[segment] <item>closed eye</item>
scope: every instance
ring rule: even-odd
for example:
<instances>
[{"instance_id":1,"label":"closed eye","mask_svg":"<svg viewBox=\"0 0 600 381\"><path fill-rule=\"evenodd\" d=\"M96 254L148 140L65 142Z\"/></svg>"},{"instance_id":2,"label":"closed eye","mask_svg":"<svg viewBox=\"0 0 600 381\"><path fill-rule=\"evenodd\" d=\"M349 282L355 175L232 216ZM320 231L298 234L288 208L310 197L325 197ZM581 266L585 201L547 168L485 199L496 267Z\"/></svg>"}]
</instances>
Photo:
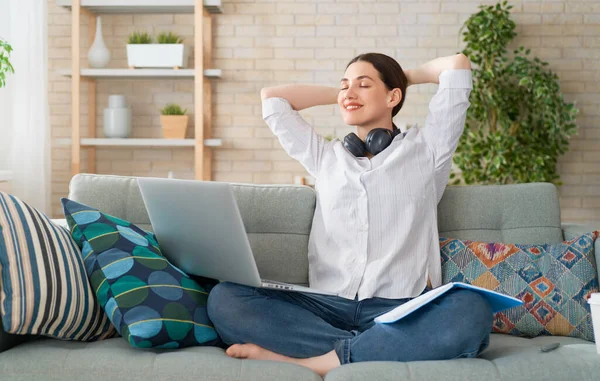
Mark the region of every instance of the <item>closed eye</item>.
<instances>
[{"instance_id":1,"label":"closed eye","mask_svg":"<svg viewBox=\"0 0 600 381\"><path fill-rule=\"evenodd\" d=\"M371 86L359 86L362 88L368 88ZM346 90L349 88L345 87L347 88L342 88L339 90Z\"/></svg>"}]
</instances>

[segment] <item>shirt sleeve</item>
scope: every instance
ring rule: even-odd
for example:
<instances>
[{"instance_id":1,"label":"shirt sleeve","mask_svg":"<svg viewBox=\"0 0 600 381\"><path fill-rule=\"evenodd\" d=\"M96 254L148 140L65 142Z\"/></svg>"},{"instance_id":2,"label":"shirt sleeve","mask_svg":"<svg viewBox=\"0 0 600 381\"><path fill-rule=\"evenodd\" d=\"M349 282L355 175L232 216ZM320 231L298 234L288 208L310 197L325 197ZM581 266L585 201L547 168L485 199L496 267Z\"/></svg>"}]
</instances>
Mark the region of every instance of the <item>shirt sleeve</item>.
<instances>
[{"instance_id":1,"label":"shirt sleeve","mask_svg":"<svg viewBox=\"0 0 600 381\"><path fill-rule=\"evenodd\" d=\"M430 148L434 156L435 166L435 180L438 203L441 198L447 183L452 164L452 158L464 129L467 111L470 105L469 96L472 89L472 75L471 70L447 70L440 73L438 91L430 101L428 114L424 126L420 131L426 143Z\"/></svg>"},{"instance_id":2,"label":"shirt sleeve","mask_svg":"<svg viewBox=\"0 0 600 381\"><path fill-rule=\"evenodd\" d=\"M263 118L274 134L278 137L279 141L283 148L290 156L296 160L307 170L309 174L316 178L319 171L324 150L327 140L316 132L313 127L302 118L298 111L294 110L288 101L283 98L274 97L263 100L262 105L262 110Z\"/></svg>"}]
</instances>

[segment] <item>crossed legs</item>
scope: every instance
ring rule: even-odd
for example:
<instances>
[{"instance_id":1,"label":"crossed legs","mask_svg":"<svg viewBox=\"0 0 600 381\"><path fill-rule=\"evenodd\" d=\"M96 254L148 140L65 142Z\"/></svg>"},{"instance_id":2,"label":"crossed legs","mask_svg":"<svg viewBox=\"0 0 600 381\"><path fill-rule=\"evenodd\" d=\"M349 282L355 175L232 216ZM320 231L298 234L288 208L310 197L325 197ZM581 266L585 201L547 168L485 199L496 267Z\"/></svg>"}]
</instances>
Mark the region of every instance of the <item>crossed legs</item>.
<instances>
[{"instance_id":1,"label":"crossed legs","mask_svg":"<svg viewBox=\"0 0 600 381\"><path fill-rule=\"evenodd\" d=\"M223 341L231 346L227 350L227 355L237 358L260 359L289 362L305 366L322 375L341 364L364 361L407 361L451 359L463 357L475 357L488 346L493 314L486 300L475 292L466 290L452 291L403 319L393 324L374 324L372 319L394 307L389 305L385 309L363 307L363 319L356 326L357 306L359 302L336 297L260 289L228 283L221 283L211 291L208 304L209 315Z\"/></svg>"}]
</instances>

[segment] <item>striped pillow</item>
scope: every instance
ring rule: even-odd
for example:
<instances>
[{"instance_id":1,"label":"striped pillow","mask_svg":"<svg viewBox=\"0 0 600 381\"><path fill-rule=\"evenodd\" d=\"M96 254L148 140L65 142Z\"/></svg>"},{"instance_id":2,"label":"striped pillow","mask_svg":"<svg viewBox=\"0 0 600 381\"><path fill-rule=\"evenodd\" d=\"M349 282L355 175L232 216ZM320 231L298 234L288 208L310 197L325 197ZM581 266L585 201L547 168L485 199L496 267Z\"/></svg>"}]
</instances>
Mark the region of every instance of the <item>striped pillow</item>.
<instances>
[{"instance_id":1,"label":"striped pillow","mask_svg":"<svg viewBox=\"0 0 600 381\"><path fill-rule=\"evenodd\" d=\"M13 196L0 191L0 268L1 272L0 295L0 311L4 330L9 333L20 334L42 335L67 340L91 341L116 336L116 331L96 300L86 275L79 249L66 229L53 224L45 215Z\"/></svg>"}]
</instances>

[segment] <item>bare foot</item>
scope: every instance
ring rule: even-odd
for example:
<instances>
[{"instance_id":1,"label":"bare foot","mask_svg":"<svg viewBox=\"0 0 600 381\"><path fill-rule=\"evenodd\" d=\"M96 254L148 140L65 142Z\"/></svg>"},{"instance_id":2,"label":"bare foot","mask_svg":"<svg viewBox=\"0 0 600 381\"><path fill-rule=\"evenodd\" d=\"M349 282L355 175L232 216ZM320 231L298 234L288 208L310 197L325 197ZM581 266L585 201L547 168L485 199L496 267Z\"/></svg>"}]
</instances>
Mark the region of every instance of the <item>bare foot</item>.
<instances>
[{"instance_id":1,"label":"bare foot","mask_svg":"<svg viewBox=\"0 0 600 381\"><path fill-rule=\"evenodd\" d=\"M236 358L245 359L266 360L292 363L304 366L309 368L322 376L323 376L330 370L340 366L339 360L335 351L332 351L323 355L310 358L294 358L275 353L257 345L253 344L234 344L227 349L226 354L231 357Z\"/></svg>"},{"instance_id":2,"label":"bare foot","mask_svg":"<svg viewBox=\"0 0 600 381\"><path fill-rule=\"evenodd\" d=\"M231 357L238 358L245 358L250 359L261 360L282 361L289 362L292 358L275 353L257 345L253 344L234 344L227 349L226 354Z\"/></svg>"}]
</instances>

